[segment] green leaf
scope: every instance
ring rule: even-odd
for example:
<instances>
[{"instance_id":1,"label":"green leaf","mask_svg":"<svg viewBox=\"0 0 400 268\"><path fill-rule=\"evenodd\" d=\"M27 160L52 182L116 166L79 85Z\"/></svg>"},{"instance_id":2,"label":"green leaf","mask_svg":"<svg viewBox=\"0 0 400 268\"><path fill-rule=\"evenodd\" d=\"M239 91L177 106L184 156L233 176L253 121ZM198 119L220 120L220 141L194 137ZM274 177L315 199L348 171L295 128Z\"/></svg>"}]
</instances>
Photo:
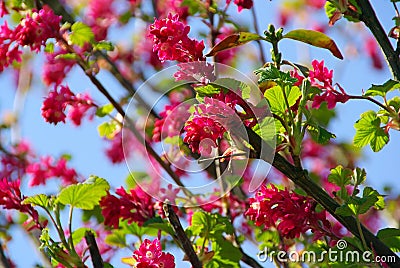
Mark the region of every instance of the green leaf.
<instances>
[{"instance_id":1,"label":"green leaf","mask_svg":"<svg viewBox=\"0 0 400 268\"><path fill-rule=\"evenodd\" d=\"M194 88L197 93L202 97L207 96L212 96L216 94L220 93L221 89L219 86L211 84L208 84L208 85L196 87Z\"/></svg>"},{"instance_id":2,"label":"green leaf","mask_svg":"<svg viewBox=\"0 0 400 268\"><path fill-rule=\"evenodd\" d=\"M105 137L108 139L113 139L115 135L117 128L117 123L113 120L110 122L104 122L98 126L98 132L100 136L101 137Z\"/></svg>"},{"instance_id":3,"label":"green leaf","mask_svg":"<svg viewBox=\"0 0 400 268\"><path fill-rule=\"evenodd\" d=\"M108 183L105 179L96 176L92 176L83 183L80 183L68 186L61 191L58 196L57 201L64 205L70 205L74 207L86 210L92 210L95 206L99 204L101 198L106 195L110 187Z\"/></svg>"},{"instance_id":4,"label":"green leaf","mask_svg":"<svg viewBox=\"0 0 400 268\"><path fill-rule=\"evenodd\" d=\"M55 59L59 59L72 60L76 60L78 58L77 54L73 53L67 53L63 54L60 54L55 57Z\"/></svg>"},{"instance_id":5,"label":"green leaf","mask_svg":"<svg viewBox=\"0 0 400 268\"><path fill-rule=\"evenodd\" d=\"M362 184L366 179L366 173L365 169L358 168L354 169L352 177L353 177L354 182L354 186L357 186Z\"/></svg>"},{"instance_id":6,"label":"green leaf","mask_svg":"<svg viewBox=\"0 0 400 268\"><path fill-rule=\"evenodd\" d=\"M376 202L373 205L375 208L380 210L384 209L385 205L384 197L377 191L371 187L365 187L363 191L363 197L374 196L378 197L377 198Z\"/></svg>"},{"instance_id":7,"label":"green leaf","mask_svg":"<svg viewBox=\"0 0 400 268\"><path fill-rule=\"evenodd\" d=\"M48 42L46 45L45 49L43 50L47 53L53 53L54 51L54 43L52 42Z\"/></svg>"},{"instance_id":8,"label":"green leaf","mask_svg":"<svg viewBox=\"0 0 400 268\"><path fill-rule=\"evenodd\" d=\"M332 138L336 138L335 134L332 133L328 131L324 128L318 125L311 125L311 124L307 126L307 129L314 141L315 141L320 144L327 144L330 140Z\"/></svg>"},{"instance_id":9,"label":"green leaf","mask_svg":"<svg viewBox=\"0 0 400 268\"><path fill-rule=\"evenodd\" d=\"M310 109L311 114L313 119L320 125L324 126L324 127L328 126L332 118L333 118L337 115L336 114L334 109L328 109L327 107L327 103L323 101L318 109Z\"/></svg>"},{"instance_id":10,"label":"green leaf","mask_svg":"<svg viewBox=\"0 0 400 268\"><path fill-rule=\"evenodd\" d=\"M336 207L335 213L336 215L345 216L354 216L355 214L353 210L349 208L347 204L345 204L341 206L337 208Z\"/></svg>"},{"instance_id":11,"label":"green leaf","mask_svg":"<svg viewBox=\"0 0 400 268\"><path fill-rule=\"evenodd\" d=\"M73 44L83 47L86 43L91 43L94 39L94 34L91 28L82 22L76 22L72 25L71 29L70 40Z\"/></svg>"},{"instance_id":12,"label":"green leaf","mask_svg":"<svg viewBox=\"0 0 400 268\"><path fill-rule=\"evenodd\" d=\"M96 236L97 236L95 231L93 231L93 229L86 227L82 227L77 229L72 233L72 238L74 245L76 245L84 238L86 231L92 231L92 233Z\"/></svg>"},{"instance_id":13,"label":"green leaf","mask_svg":"<svg viewBox=\"0 0 400 268\"><path fill-rule=\"evenodd\" d=\"M374 111L367 111L362 114L361 117L355 124L356 133L353 142L356 147L362 147L368 144L370 144L371 149L375 152L379 151L388 143L389 139L388 135L380 126L381 122Z\"/></svg>"},{"instance_id":14,"label":"green leaf","mask_svg":"<svg viewBox=\"0 0 400 268\"><path fill-rule=\"evenodd\" d=\"M175 234L175 232L169 223L165 221L159 217L155 217L147 221L142 225L145 227L152 228L163 231L164 232L172 236L176 235Z\"/></svg>"},{"instance_id":15,"label":"green leaf","mask_svg":"<svg viewBox=\"0 0 400 268\"><path fill-rule=\"evenodd\" d=\"M126 238L126 233L122 230L113 230L112 233L106 236L105 241L108 245L114 246L122 248L126 248L127 247Z\"/></svg>"},{"instance_id":16,"label":"green leaf","mask_svg":"<svg viewBox=\"0 0 400 268\"><path fill-rule=\"evenodd\" d=\"M43 194L39 194L27 198L22 201L22 204L30 204L33 206L39 206L45 208L47 208L49 205L50 199L47 195Z\"/></svg>"},{"instance_id":17,"label":"green leaf","mask_svg":"<svg viewBox=\"0 0 400 268\"><path fill-rule=\"evenodd\" d=\"M378 96L385 97L387 93L396 89L400 88L400 83L396 81L390 79L382 85L372 85L364 94L364 96Z\"/></svg>"},{"instance_id":18,"label":"green leaf","mask_svg":"<svg viewBox=\"0 0 400 268\"><path fill-rule=\"evenodd\" d=\"M108 41L101 41L99 42L94 45L93 44L93 49L98 50L113 51L114 49L114 47L112 43Z\"/></svg>"},{"instance_id":19,"label":"green leaf","mask_svg":"<svg viewBox=\"0 0 400 268\"><path fill-rule=\"evenodd\" d=\"M270 66L253 71L256 75L260 75L260 77L257 84L261 84L268 81L281 82L285 84L288 84L293 85L293 83L297 82L297 78L292 77L289 72L283 72L278 69L275 66L271 65Z\"/></svg>"},{"instance_id":20,"label":"green leaf","mask_svg":"<svg viewBox=\"0 0 400 268\"><path fill-rule=\"evenodd\" d=\"M393 251L396 252L400 252L400 229L392 228L384 228L386 229L379 230L377 234L377 237L384 243Z\"/></svg>"},{"instance_id":21,"label":"green leaf","mask_svg":"<svg viewBox=\"0 0 400 268\"><path fill-rule=\"evenodd\" d=\"M215 253L211 260L203 266L206 268L216 267L227 268L240 268L239 262L242 256L242 254L239 249L234 246L231 242L222 239L212 243L212 248Z\"/></svg>"},{"instance_id":22,"label":"green leaf","mask_svg":"<svg viewBox=\"0 0 400 268\"><path fill-rule=\"evenodd\" d=\"M311 30L302 29L298 29L289 32L282 37L295 40L312 45L313 46L323 48L328 50L336 57L340 59L344 59L339 49L333 40L329 37L323 33Z\"/></svg>"},{"instance_id":23,"label":"green leaf","mask_svg":"<svg viewBox=\"0 0 400 268\"><path fill-rule=\"evenodd\" d=\"M275 86L265 91L264 95L268 101L272 112L279 115L284 115L286 112L287 108L284 97L282 89L280 86ZM296 103L297 99L301 96L301 92L299 88L295 86L294 86L290 88L286 86L286 94L289 106L291 107Z\"/></svg>"},{"instance_id":24,"label":"green leaf","mask_svg":"<svg viewBox=\"0 0 400 268\"><path fill-rule=\"evenodd\" d=\"M251 41L257 40L261 40L263 38L257 34L252 33L248 32L240 32L232 35L228 36L215 45L211 50L206 56L206 57L210 57L215 55L219 52L228 49L243 45Z\"/></svg>"},{"instance_id":25,"label":"green leaf","mask_svg":"<svg viewBox=\"0 0 400 268\"><path fill-rule=\"evenodd\" d=\"M331 173L328 176L328 181L337 185L341 187L343 187L350 184L351 180L350 177L352 173L352 171L351 170L347 168L342 168L344 167L340 165L333 169L331 169Z\"/></svg>"},{"instance_id":26,"label":"green leaf","mask_svg":"<svg viewBox=\"0 0 400 268\"><path fill-rule=\"evenodd\" d=\"M109 114L114 110L114 106L110 103L108 104L107 104L98 108L97 107L96 114L99 117L103 117Z\"/></svg>"},{"instance_id":27,"label":"green leaf","mask_svg":"<svg viewBox=\"0 0 400 268\"><path fill-rule=\"evenodd\" d=\"M267 117L263 119L262 120L259 124L257 124L253 130L265 141L268 142L274 141L274 140L276 133L275 119L271 117Z\"/></svg>"},{"instance_id":28,"label":"green leaf","mask_svg":"<svg viewBox=\"0 0 400 268\"><path fill-rule=\"evenodd\" d=\"M235 90L239 89L242 93L242 97L243 99L247 99L250 98L250 94L251 90L250 86L243 82L230 78L219 78L212 82L212 84L218 85L224 88L225 89L230 89L235 91Z\"/></svg>"}]
</instances>

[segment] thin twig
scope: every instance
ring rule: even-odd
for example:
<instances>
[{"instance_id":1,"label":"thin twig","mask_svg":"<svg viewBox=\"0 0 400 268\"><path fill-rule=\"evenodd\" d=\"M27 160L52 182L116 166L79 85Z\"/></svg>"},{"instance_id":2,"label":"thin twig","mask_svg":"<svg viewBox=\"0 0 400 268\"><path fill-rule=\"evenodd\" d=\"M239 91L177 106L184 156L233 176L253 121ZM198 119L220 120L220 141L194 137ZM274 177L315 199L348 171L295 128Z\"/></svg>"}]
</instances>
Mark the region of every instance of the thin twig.
<instances>
[{"instance_id":1,"label":"thin twig","mask_svg":"<svg viewBox=\"0 0 400 268\"><path fill-rule=\"evenodd\" d=\"M0 268L11 268L11 265L5 254L3 250L3 247L0 240Z\"/></svg>"},{"instance_id":2,"label":"thin twig","mask_svg":"<svg viewBox=\"0 0 400 268\"><path fill-rule=\"evenodd\" d=\"M176 236L180 242L183 249L185 253L193 267L194 268L202 268L202 264L200 261L193 248L193 246L182 227L182 226L178 217L170 204L164 204L164 210L166 215L176 234Z\"/></svg>"},{"instance_id":3,"label":"thin twig","mask_svg":"<svg viewBox=\"0 0 400 268\"><path fill-rule=\"evenodd\" d=\"M88 246L94 268L102 268L104 267L104 263L103 261L96 242L94 234L90 231L86 231L85 235L85 239Z\"/></svg>"},{"instance_id":4,"label":"thin twig","mask_svg":"<svg viewBox=\"0 0 400 268\"><path fill-rule=\"evenodd\" d=\"M349 95L349 99L358 99L367 100L379 106L390 113L391 115L392 113L393 115L394 111L390 110L388 107L376 100L368 96L363 96Z\"/></svg>"},{"instance_id":5,"label":"thin twig","mask_svg":"<svg viewBox=\"0 0 400 268\"><path fill-rule=\"evenodd\" d=\"M253 23L254 29L257 34L261 34L260 33L258 25L258 21L255 8L254 9L254 5L251 9L253 19ZM261 61L263 65L264 64L266 63L266 58L263 49L262 44L260 40L256 40L257 44L259 46L260 58Z\"/></svg>"}]
</instances>

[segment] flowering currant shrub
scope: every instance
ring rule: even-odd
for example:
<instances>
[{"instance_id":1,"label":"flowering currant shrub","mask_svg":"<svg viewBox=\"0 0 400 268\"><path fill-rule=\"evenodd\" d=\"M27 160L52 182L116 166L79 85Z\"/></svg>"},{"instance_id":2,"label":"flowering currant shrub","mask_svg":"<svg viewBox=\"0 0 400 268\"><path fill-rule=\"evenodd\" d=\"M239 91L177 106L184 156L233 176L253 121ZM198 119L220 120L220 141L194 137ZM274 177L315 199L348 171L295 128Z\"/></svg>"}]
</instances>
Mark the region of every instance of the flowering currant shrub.
<instances>
[{"instance_id":1,"label":"flowering currant shrub","mask_svg":"<svg viewBox=\"0 0 400 268\"><path fill-rule=\"evenodd\" d=\"M0 0L0 121L0 267L138 267L142 268L205 267L338 267L400 267L399 187L385 185L382 178L396 170L390 148L396 148L400 126L400 17L396 1L384 1L373 6L367 0L303 0L274 2L246 0L158 0L64 1ZM380 21L379 13L384 10L395 22ZM32 244L40 257L20 256L21 252L31 252ZM365 154L379 164L366 166ZM24 231L23 239L14 233Z\"/></svg>"}]
</instances>

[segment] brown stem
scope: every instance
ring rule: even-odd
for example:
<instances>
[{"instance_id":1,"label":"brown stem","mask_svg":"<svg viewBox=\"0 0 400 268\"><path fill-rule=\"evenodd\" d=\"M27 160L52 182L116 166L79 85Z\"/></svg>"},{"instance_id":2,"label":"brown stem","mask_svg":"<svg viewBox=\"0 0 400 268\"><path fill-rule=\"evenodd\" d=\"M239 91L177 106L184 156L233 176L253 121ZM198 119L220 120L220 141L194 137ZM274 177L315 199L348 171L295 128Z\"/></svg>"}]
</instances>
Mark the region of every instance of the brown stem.
<instances>
[{"instance_id":1,"label":"brown stem","mask_svg":"<svg viewBox=\"0 0 400 268\"><path fill-rule=\"evenodd\" d=\"M357 4L360 8L361 13L359 17L371 31L381 48L395 80L400 81L400 66L399 53L395 51L385 31L376 15L376 14L369 0L356 0Z\"/></svg>"},{"instance_id":2,"label":"brown stem","mask_svg":"<svg viewBox=\"0 0 400 268\"><path fill-rule=\"evenodd\" d=\"M193 246L182 227L182 226L178 217L170 204L165 204L164 206L164 210L166 215L176 234L176 236L180 242L183 249L185 253L193 267L194 268L202 268L202 264L200 261L193 248Z\"/></svg>"},{"instance_id":3,"label":"brown stem","mask_svg":"<svg viewBox=\"0 0 400 268\"><path fill-rule=\"evenodd\" d=\"M254 9L254 5L251 9L253 19L253 23L254 29L257 34L260 34L256 12L255 7ZM266 62L266 58L263 49L261 41L257 40L256 42L259 48L260 56L260 60L264 65Z\"/></svg>"},{"instance_id":4,"label":"brown stem","mask_svg":"<svg viewBox=\"0 0 400 268\"><path fill-rule=\"evenodd\" d=\"M3 249L1 242L0 240L0 268L11 268L11 265L4 252Z\"/></svg>"},{"instance_id":5,"label":"brown stem","mask_svg":"<svg viewBox=\"0 0 400 268\"><path fill-rule=\"evenodd\" d=\"M366 96L361 96L349 95L349 99L358 99L367 100L374 103L375 104L379 106L391 114L393 114L394 111L390 110L388 107L374 99L370 97Z\"/></svg>"},{"instance_id":6,"label":"brown stem","mask_svg":"<svg viewBox=\"0 0 400 268\"><path fill-rule=\"evenodd\" d=\"M103 268L104 266L104 264L100 253L96 242L94 234L90 231L86 231L85 235L85 239L88 246L94 268Z\"/></svg>"},{"instance_id":7,"label":"brown stem","mask_svg":"<svg viewBox=\"0 0 400 268\"><path fill-rule=\"evenodd\" d=\"M264 157L258 153L256 157L265 161L271 164L289 178L298 186L302 188L308 195L312 197L355 236L361 239L361 236L357 226L357 222L355 218L350 216L342 216L335 213L336 209L340 206L335 200L309 177L307 171L302 169L301 167L295 167L279 154L275 154L273 161ZM394 262L387 264L391 267L400 267L400 258L392 251L380 240L368 230L365 226L361 225L361 229L368 246L380 256L393 256ZM269 145L264 142L252 129L246 128L250 143L257 152L261 152L261 149L269 148Z\"/></svg>"}]
</instances>

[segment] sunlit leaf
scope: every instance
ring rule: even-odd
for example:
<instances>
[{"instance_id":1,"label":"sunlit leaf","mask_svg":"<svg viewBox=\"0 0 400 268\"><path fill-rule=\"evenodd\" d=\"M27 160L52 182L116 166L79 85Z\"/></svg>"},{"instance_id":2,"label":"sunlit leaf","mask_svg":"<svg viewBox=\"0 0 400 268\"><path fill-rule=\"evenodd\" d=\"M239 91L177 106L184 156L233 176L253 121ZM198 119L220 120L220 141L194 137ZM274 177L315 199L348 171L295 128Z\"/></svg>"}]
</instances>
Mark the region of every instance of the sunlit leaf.
<instances>
[{"instance_id":1,"label":"sunlit leaf","mask_svg":"<svg viewBox=\"0 0 400 268\"><path fill-rule=\"evenodd\" d=\"M210 57L215 55L219 52L228 49L243 45L251 41L257 40L261 40L263 38L257 34L252 33L248 32L240 32L229 36L222 40L212 48L210 52L206 55L206 57Z\"/></svg>"},{"instance_id":2,"label":"sunlit leaf","mask_svg":"<svg viewBox=\"0 0 400 268\"><path fill-rule=\"evenodd\" d=\"M327 49L336 57L340 59L344 59L339 49L334 41L329 37L323 33L317 31L302 29L298 29L289 32L282 37L295 40L312 45L313 46L322 48Z\"/></svg>"}]
</instances>

